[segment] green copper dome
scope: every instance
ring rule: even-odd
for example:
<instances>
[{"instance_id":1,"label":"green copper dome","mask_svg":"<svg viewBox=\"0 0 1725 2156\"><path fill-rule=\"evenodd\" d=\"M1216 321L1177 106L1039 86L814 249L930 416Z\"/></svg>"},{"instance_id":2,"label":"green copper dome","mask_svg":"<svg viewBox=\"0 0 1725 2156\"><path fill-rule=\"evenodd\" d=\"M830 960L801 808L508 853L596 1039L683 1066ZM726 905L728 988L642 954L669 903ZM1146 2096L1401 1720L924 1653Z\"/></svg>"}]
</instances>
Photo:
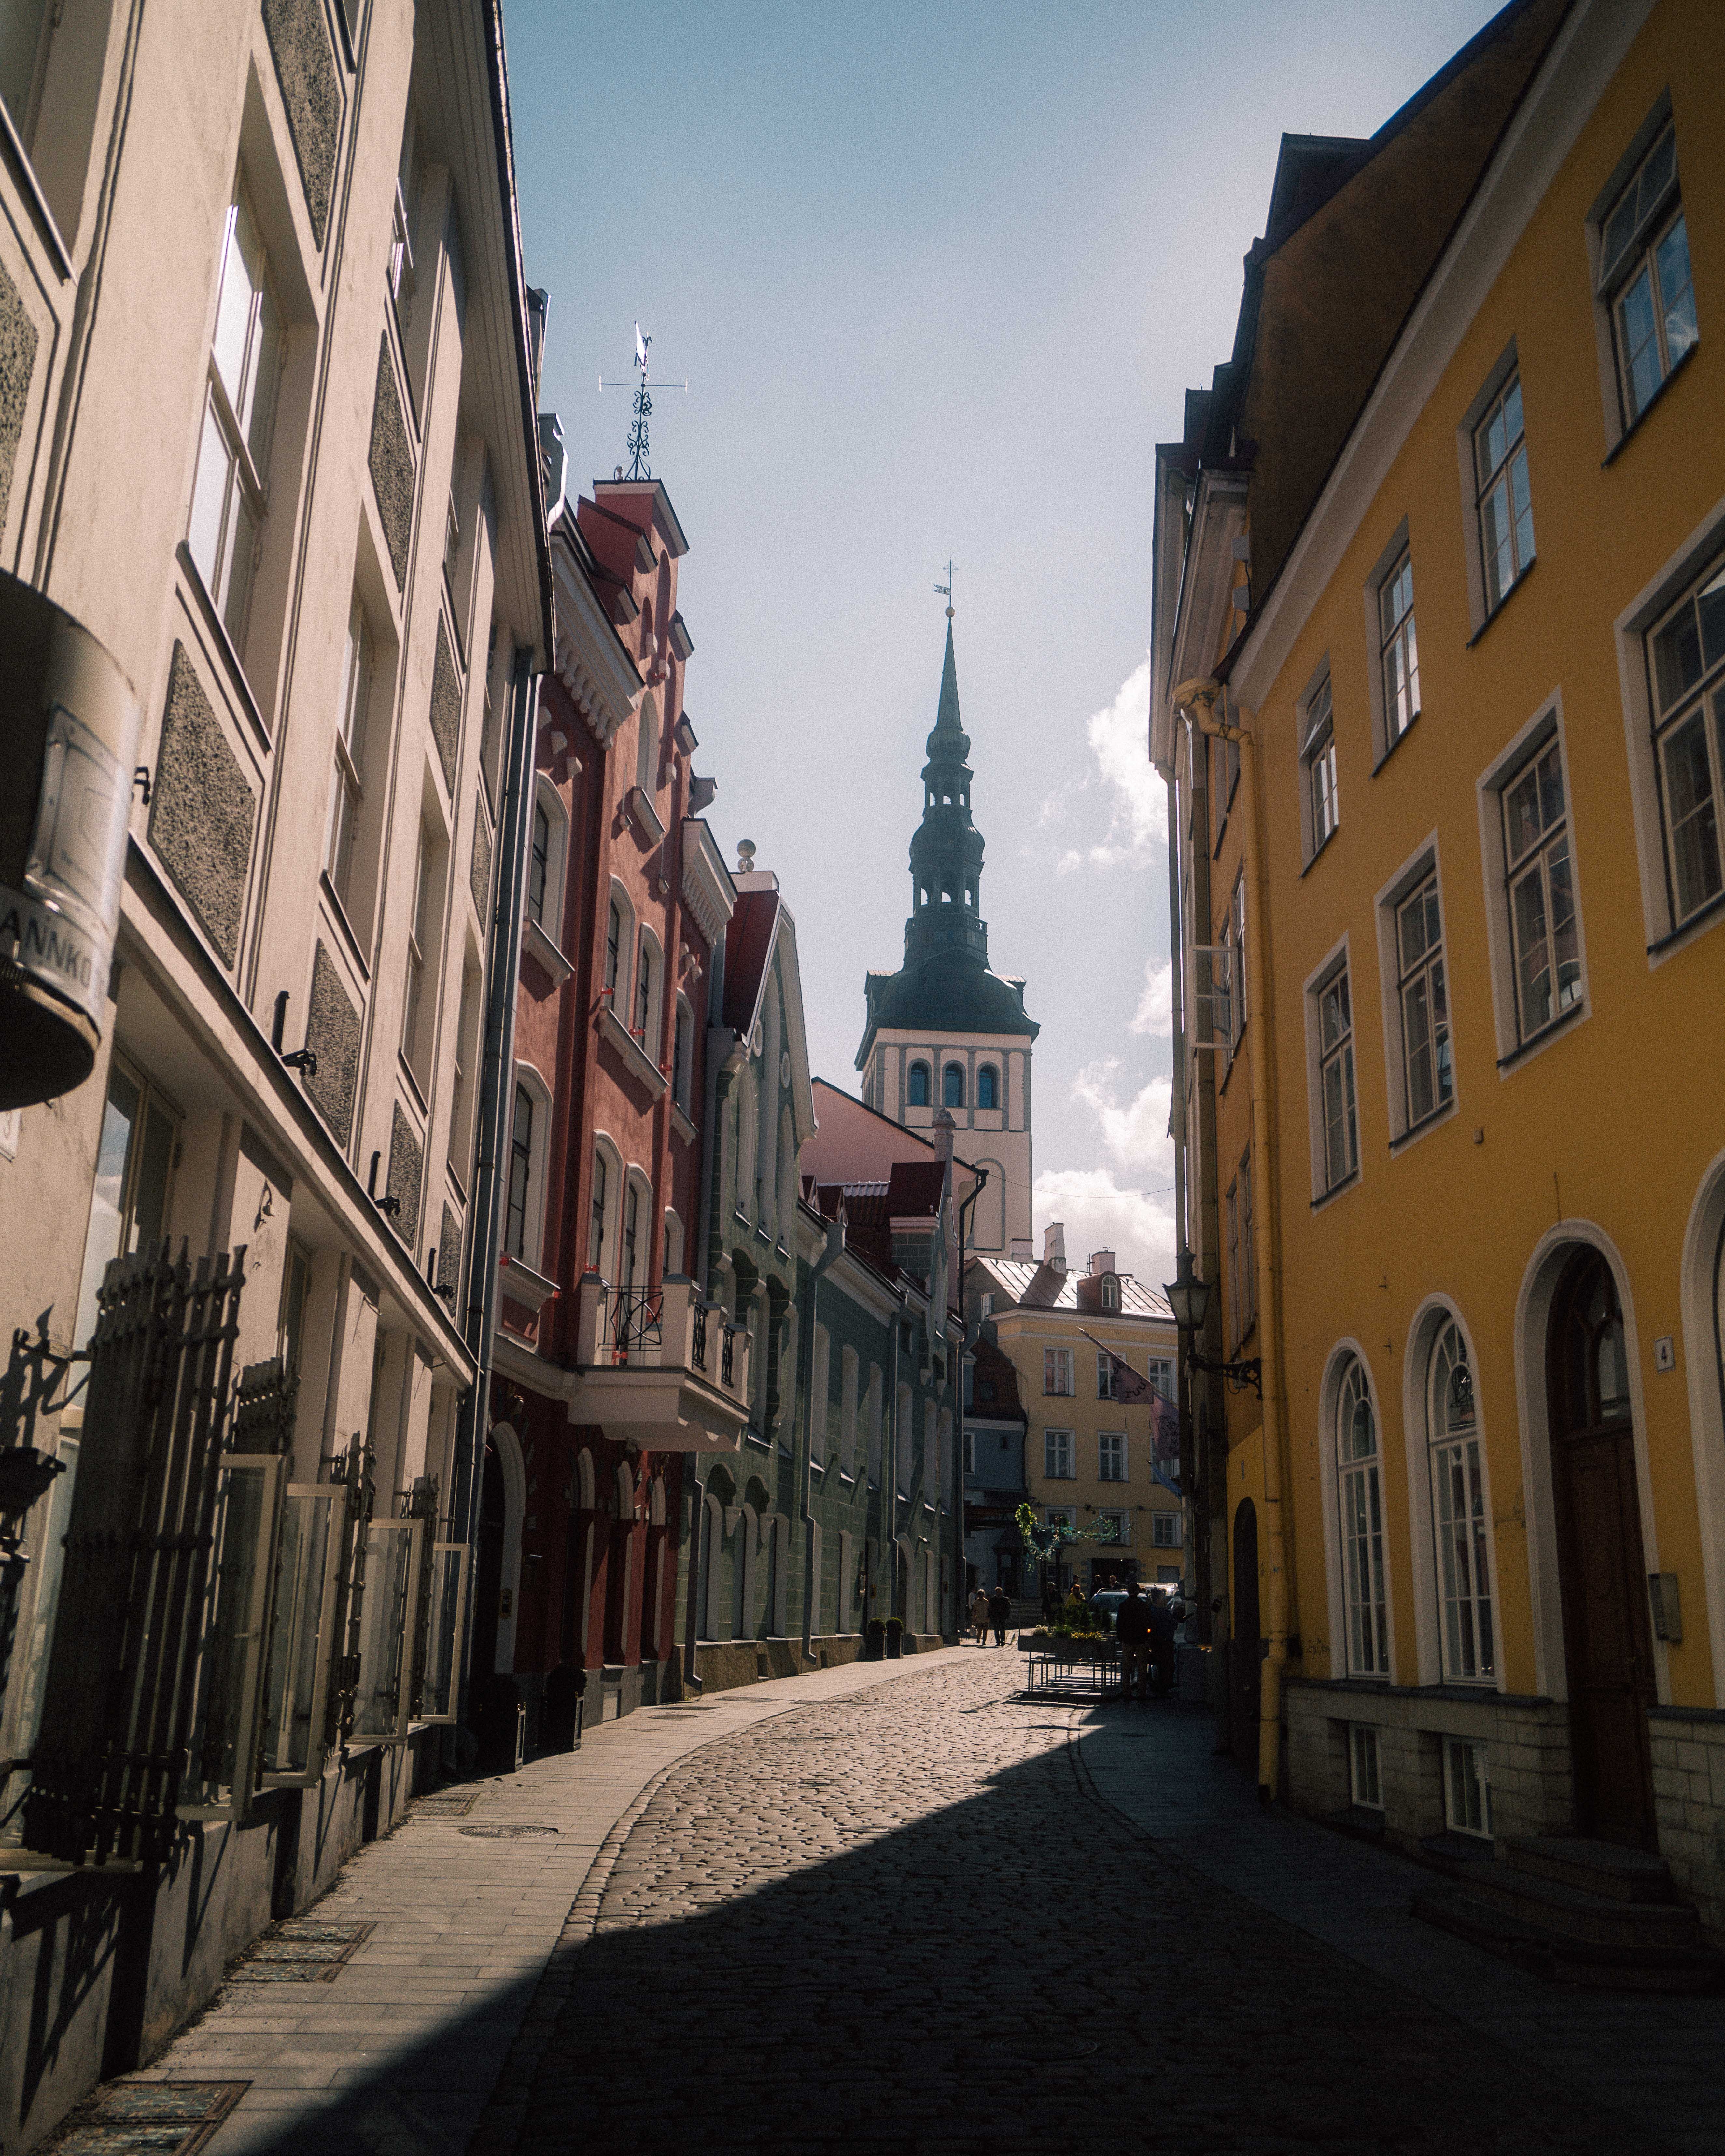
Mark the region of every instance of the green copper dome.
<instances>
[{"instance_id":1,"label":"green copper dome","mask_svg":"<svg viewBox=\"0 0 1725 2156\"><path fill-rule=\"evenodd\" d=\"M867 1024L856 1064L862 1068L877 1029L1004 1034L1033 1039L1039 1029L1024 1011L1022 983L1009 982L989 970L986 925L980 915L980 878L985 847L971 815L970 742L960 718L952 634L949 620L936 724L926 740L922 819L909 847L913 907L906 925L904 965L897 974L871 974L866 978Z\"/></svg>"}]
</instances>

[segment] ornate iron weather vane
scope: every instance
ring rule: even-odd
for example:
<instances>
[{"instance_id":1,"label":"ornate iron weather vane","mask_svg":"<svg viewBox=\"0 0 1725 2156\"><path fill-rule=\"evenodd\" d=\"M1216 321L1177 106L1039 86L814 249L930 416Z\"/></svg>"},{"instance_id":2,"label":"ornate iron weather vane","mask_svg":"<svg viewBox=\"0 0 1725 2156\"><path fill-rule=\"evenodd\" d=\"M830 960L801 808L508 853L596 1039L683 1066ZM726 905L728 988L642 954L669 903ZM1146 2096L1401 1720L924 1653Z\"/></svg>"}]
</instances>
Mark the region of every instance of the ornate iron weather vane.
<instances>
[{"instance_id":1,"label":"ornate iron weather vane","mask_svg":"<svg viewBox=\"0 0 1725 2156\"><path fill-rule=\"evenodd\" d=\"M954 619L954 609L952 601L952 583L954 565L950 559L946 566L947 583L943 584L937 583L934 588L937 594L944 595L948 599L945 613L949 622Z\"/></svg>"},{"instance_id":2,"label":"ornate iron weather vane","mask_svg":"<svg viewBox=\"0 0 1725 2156\"><path fill-rule=\"evenodd\" d=\"M629 460L627 470L619 465L616 478L637 480L651 479L649 437L652 405L649 385L649 349L652 341L651 334L644 334L638 321L634 325L635 337L634 375L628 381L608 381L601 376L599 384L601 391L608 388L633 387L634 393L632 416L625 450ZM660 383L661 388L688 389L687 379L680 383Z\"/></svg>"}]
</instances>

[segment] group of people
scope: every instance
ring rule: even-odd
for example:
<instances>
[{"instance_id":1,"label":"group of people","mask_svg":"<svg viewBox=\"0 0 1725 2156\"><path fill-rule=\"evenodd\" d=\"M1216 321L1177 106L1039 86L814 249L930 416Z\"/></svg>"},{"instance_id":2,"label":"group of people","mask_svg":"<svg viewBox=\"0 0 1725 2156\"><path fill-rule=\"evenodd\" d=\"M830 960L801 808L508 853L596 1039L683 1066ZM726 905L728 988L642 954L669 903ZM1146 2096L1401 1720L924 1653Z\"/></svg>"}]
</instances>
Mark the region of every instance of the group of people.
<instances>
[{"instance_id":1,"label":"group of people","mask_svg":"<svg viewBox=\"0 0 1725 2156\"><path fill-rule=\"evenodd\" d=\"M1126 1583L1125 1596L1115 1614L1113 1628L1120 1645L1122 1695L1127 1698L1168 1697L1173 1684L1177 1630L1186 1612L1183 1602L1158 1586L1146 1593L1135 1578ZM978 1647L986 1645L991 1630L994 1646L1004 1646L1012 1613L1011 1599L1003 1585L990 1593L978 1584L968 1599L968 1614ZM1075 1581L1063 1602L1052 1581L1044 1589L1045 1617L1077 1630L1087 1617L1102 1614L1107 1605L1087 1604ZM1106 1587L1097 1589L1097 1598L1111 1591Z\"/></svg>"}]
</instances>

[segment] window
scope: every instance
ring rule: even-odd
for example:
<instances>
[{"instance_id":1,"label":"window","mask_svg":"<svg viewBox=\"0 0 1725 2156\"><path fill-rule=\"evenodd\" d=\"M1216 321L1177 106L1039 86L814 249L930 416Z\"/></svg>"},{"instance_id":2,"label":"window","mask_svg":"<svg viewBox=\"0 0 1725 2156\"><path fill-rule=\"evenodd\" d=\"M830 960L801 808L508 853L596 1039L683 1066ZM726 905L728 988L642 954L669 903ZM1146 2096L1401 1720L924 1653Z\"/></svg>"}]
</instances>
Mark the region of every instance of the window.
<instances>
[{"instance_id":1,"label":"window","mask_svg":"<svg viewBox=\"0 0 1725 2156\"><path fill-rule=\"evenodd\" d=\"M462 533L461 521L453 490L449 496L446 506L445 534L443 562L444 575L453 600L456 567L459 555Z\"/></svg>"},{"instance_id":2,"label":"window","mask_svg":"<svg viewBox=\"0 0 1725 2156\"><path fill-rule=\"evenodd\" d=\"M1391 747L1420 714L1420 706L1410 552L1404 550L1379 588L1378 603L1385 749ZM1531 554L1531 523L1527 548Z\"/></svg>"},{"instance_id":3,"label":"window","mask_svg":"<svg viewBox=\"0 0 1725 2156\"><path fill-rule=\"evenodd\" d=\"M619 901L614 896L608 906L604 977L604 988L614 1012L623 934L623 914Z\"/></svg>"},{"instance_id":4,"label":"window","mask_svg":"<svg viewBox=\"0 0 1725 2156\"><path fill-rule=\"evenodd\" d=\"M432 849L429 835L422 824L416 859L413 900L408 925L401 1049L409 1064L418 1074L423 1063L420 1048L429 999L425 996L427 960L432 931Z\"/></svg>"},{"instance_id":5,"label":"window","mask_svg":"<svg viewBox=\"0 0 1725 2156\"><path fill-rule=\"evenodd\" d=\"M344 654L340 704L334 747L334 768L326 834L325 867L331 884L345 911L353 912L353 863L355 845L363 803L366 726L372 668L372 642L363 609L357 595L352 601Z\"/></svg>"},{"instance_id":6,"label":"window","mask_svg":"<svg viewBox=\"0 0 1725 2156\"><path fill-rule=\"evenodd\" d=\"M907 1102L911 1106L927 1106L930 1105L930 1070L927 1064L920 1060L912 1063L909 1068L907 1085Z\"/></svg>"},{"instance_id":7,"label":"window","mask_svg":"<svg viewBox=\"0 0 1725 2156\"><path fill-rule=\"evenodd\" d=\"M518 1082L516 1089L509 1163L505 1229L505 1246L509 1256L526 1261L529 1189L533 1156L535 1102L526 1086Z\"/></svg>"},{"instance_id":8,"label":"window","mask_svg":"<svg viewBox=\"0 0 1725 2156\"><path fill-rule=\"evenodd\" d=\"M1182 1517L1177 1511L1158 1511L1151 1515L1152 1546L1155 1548L1178 1548L1182 1542Z\"/></svg>"},{"instance_id":9,"label":"window","mask_svg":"<svg viewBox=\"0 0 1725 2156\"><path fill-rule=\"evenodd\" d=\"M1310 825L1309 853L1315 854L1333 832L1339 819L1332 684L1327 674L1306 706L1301 761L1305 774Z\"/></svg>"},{"instance_id":10,"label":"window","mask_svg":"<svg viewBox=\"0 0 1725 2156\"><path fill-rule=\"evenodd\" d=\"M656 791L656 765L660 727L658 709L651 696L643 698L639 721L636 783L649 803L653 802ZM644 618L644 627L650 632L650 617ZM644 636L643 649L646 649L646 641Z\"/></svg>"},{"instance_id":11,"label":"window","mask_svg":"<svg viewBox=\"0 0 1725 2156\"><path fill-rule=\"evenodd\" d=\"M603 1273L607 1199L608 1171L604 1154L595 1152L593 1161L588 1262L588 1270L596 1273Z\"/></svg>"},{"instance_id":12,"label":"window","mask_svg":"<svg viewBox=\"0 0 1725 2156\"><path fill-rule=\"evenodd\" d=\"M639 942L634 1003L630 1032L644 1050L649 1047L654 1009L655 947L644 931Z\"/></svg>"},{"instance_id":13,"label":"window","mask_svg":"<svg viewBox=\"0 0 1725 2156\"><path fill-rule=\"evenodd\" d=\"M1072 1397L1075 1392L1072 1349L1061 1348L1045 1348L1044 1394L1050 1396Z\"/></svg>"},{"instance_id":14,"label":"window","mask_svg":"<svg viewBox=\"0 0 1725 2156\"><path fill-rule=\"evenodd\" d=\"M1486 585L1486 611L1493 611L1534 557L1534 540L1521 388L1517 371L1493 398L1474 431L1474 459L1480 542Z\"/></svg>"},{"instance_id":15,"label":"window","mask_svg":"<svg viewBox=\"0 0 1725 2156\"><path fill-rule=\"evenodd\" d=\"M1045 1475L1047 1479L1074 1479L1076 1473L1074 1460L1074 1434L1071 1430L1048 1429L1045 1430Z\"/></svg>"},{"instance_id":16,"label":"window","mask_svg":"<svg viewBox=\"0 0 1725 2156\"><path fill-rule=\"evenodd\" d=\"M1096 1355L1096 1396L1099 1399L1106 1400L1115 1399L1113 1358L1106 1350L1099 1349Z\"/></svg>"},{"instance_id":17,"label":"window","mask_svg":"<svg viewBox=\"0 0 1725 2156\"><path fill-rule=\"evenodd\" d=\"M968 1430L964 1432L963 1445L963 1463L964 1471L967 1476L974 1474L976 1466L975 1454L975 1437L973 1432Z\"/></svg>"},{"instance_id":18,"label":"window","mask_svg":"<svg viewBox=\"0 0 1725 2156\"><path fill-rule=\"evenodd\" d=\"M1235 880L1230 903L1227 938L1230 952L1230 978L1235 992L1230 999L1230 1054L1237 1047L1247 1019L1245 956L1246 929L1246 900L1244 870Z\"/></svg>"},{"instance_id":19,"label":"window","mask_svg":"<svg viewBox=\"0 0 1725 2156\"><path fill-rule=\"evenodd\" d=\"M108 1260L148 1249L166 1234L172 1173L178 1151L179 1117L149 1083L115 1058L98 1144L74 1340L80 1347L87 1345L95 1322L97 1297Z\"/></svg>"},{"instance_id":20,"label":"window","mask_svg":"<svg viewBox=\"0 0 1725 2156\"><path fill-rule=\"evenodd\" d=\"M963 1065L950 1061L944 1067L942 1074L942 1105L949 1108L963 1106L965 1100L965 1073Z\"/></svg>"},{"instance_id":21,"label":"window","mask_svg":"<svg viewBox=\"0 0 1725 2156\"><path fill-rule=\"evenodd\" d=\"M1240 1160L1235 1180L1229 1187L1224 1202L1229 1274L1235 1322L1234 1346L1245 1340L1255 1323L1255 1253L1253 1229L1252 1154L1250 1147Z\"/></svg>"},{"instance_id":22,"label":"window","mask_svg":"<svg viewBox=\"0 0 1725 2156\"><path fill-rule=\"evenodd\" d=\"M1453 1082L1441 918L1437 877L1430 873L1395 909L1397 993L1401 1024L1406 1122L1411 1130L1452 1099Z\"/></svg>"},{"instance_id":23,"label":"window","mask_svg":"<svg viewBox=\"0 0 1725 2156\"><path fill-rule=\"evenodd\" d=\"M691 1083L693 1019L690 1008L680 996L676 1008L673 1045L672 1097L675 1105L685 1116L689 1113Z\"/></svg>"},{"instance_id":24,"label":"window","mask_svg":"<svg viewBox=\"0 0 1725 2156\"><path fill-rule=\"evenodd\" d=\"M840 1352L841 1374L839 1465L842 1476L852 1478L855 1473L860 1381L859 1359L853 1347L843 1346Z\"/></svg>"},{"instance_id":25,"label":"window","mask_svg":"<svg viewBox=\"0 0 1725 2156\"><path fill-rule=\"evenodd\" d=\"M1349 1724L1350 1796L1353 1805L1380 1811L1384 1809L1379 1762L1378 1731L1373 1725Z\"/></svg>"},{"instance_id":26,"label":"window","mask_svg":"<svg viewBox=\"0 0 1725 2156\"><path fill-rule=\"evenodd\" d=\"M1127 1480L1126 1438L1123 1433L1103 1433L1099 1435L1098 1479L1105 1482L1124 1482Z\"/></svg>"},{"instance_id":27,"label":"window","mask_svg":"<svg viewBox=\"0 0 1725 2156\"><path fill-rule=\"evenodd\" d=\"M1118 1312L1121 1305L1121 1292L1119 1279L1109 1274L1102 1279L1100 1293L1101 1307L1106 1312Z\"/></svg>"},{"instance_id":28,"label":"window","mask_svg":"<svg viewBox=\"0 0 1725 2156\"><path fill-rule=\"evenodd\" d=\"M1579 938L1568 850L1563 778L1558 744L1554 738L1502 793L1509 921L1513 949L1518 1038L1527 1040L1580 1000L1582 984Z\"/></svg>"},{"instance_id":29,"label":"window","mask_svg":"<svg viewBox=\"0 0 1725 2156\"><path fill-rule=\"evenodd\" d=\"M459 1183L465 1187L472 1139L469 1127L471 1100L470 1077L478 1051L479 970L470 961L464 966L452 1065L448 1162Z\"/></svg>"},{"instance_id":30,"label":"window","mask_svg":"<svg viewBox=\"0 0 1725 2156\"><path fill-rule=\"evenodd\" d=\"M1488 1839L1492 1835L1489 1788L1483 1747L1452 1737L1444 1740L1445 1823L1451 1830Z\"/></svg>"},{"instance_id":31,"label":"window","mask_svg":"<svg viewBox=\"0 0 1725 2156\"><path fill-rule=\"evenodd\" d=\"M1389 1671L1380 1471L1376 1421L1363 1368L1357 1357L1348 1358L1337 1395L1335 1433L1344 1614L1346 1672L1350 1676L1387 1676Z\"/></svg>"},{"instance_id":32,"label":"window","mask_svg":"<svg viewBox=\"0 0 1725 2156\"><path fill-rule=\"evenodd\" d=\"M226 215L221 274L203 418L187 542L203 584L236 646L242 646L257 546L265 511L269 455L280 361L281 317L271 286L266 259L243 181Z\"/></svg>"},{"instance_id":33,"label":"window","mask_svg":"<svg viewBox=\"0 0 1725 2156\"><path fill-rule=\"evenodd\" d=\"M1174 1365L1172 1358L1153 1357L1148 1361L1147 1375L1158 1397L1171 1402L1175 1399L1175 1384Z\"/></svg>"},{"instance_id":34,"label":"window","mask_svg":"<svg viewBox=\"0 0 1725 2156\"><path fill-rule=\"evenodd\" d=\"M1669 374L1697 341L1698 331L1684 213L1678 195L1674 130L1666 126L1602 222L1599 283L1600 297L1610 309L1623 423L1627 426L1638 418Z\"/></svg>"},{"instance_id":35,"label":"window","mask_svg":"<svg viewBox=\"0 0 1725 2156\"><path fill-rule=\"evenodd\" d=\"M979 1110L995 1111L999 1107L999 1075L995 1066L990 1064L983 1064L978 1069L977 1079L977 1106Z\"/></svg>"},{"instance_id":36,"label":"window","mask_svg":"<svg viewBox=\"0 0 1725 2156\"><path fill-rule=\"evenodd\" d=\"M1725 565L1717 560L1646 639L1655 749L1663 825L1666 865L1675 927L1718 896L1725 886L1722 873L1720 834L1722 799L1725 799Z\"/></svg>"},{"instance_id":37,"label":"window","mask_svg":"<svg viewBox=\"0 0 1725 2156\"><path fill-rule=\"evenodd\" d=\"M623 1223L619 1284L626 1291L636 1286L640 1254L640 1194L639 1185L631 1178L626 1182L624 1194Z\"/></svg>"},{"instance_id":38,"label":"window","mask_svg":"<svg viewBox=\"0 0 1725 2156\"><path fill-rule=\"evenodd\" d=\"M533 804L527 897L528 913L532 921L543 928L547 878L550 865L551 840L550 820L543 802L536 801Z\"/></svg>"},{"instance_id":39,"label":"window","mask_svg":"<svg viewBox=\"0 0 1725 2156\"><path fill-rule=\"evenodd\" d=\"M1349 978L1345 966L1317 991L1319 1069L1323 1132L1323 1189L1333 1190L1358 1169L1358 1158L1354 1060Z\"/></svg>"},{"instance_id":40,"label":"window","mask_svg":"<svg viewBox=\"0 0 1725 2156\"><path fill-rule=\"evenodd\" d=\"M1465 1342L1453 1319L1444 1325L1433 1346L1428 1368L1427 1430L1443 1674L1447 1681L1490 1681L1494 1676L1495 1661L1487 1522L1472 1377Z\"/></svg>"}]
</instances>

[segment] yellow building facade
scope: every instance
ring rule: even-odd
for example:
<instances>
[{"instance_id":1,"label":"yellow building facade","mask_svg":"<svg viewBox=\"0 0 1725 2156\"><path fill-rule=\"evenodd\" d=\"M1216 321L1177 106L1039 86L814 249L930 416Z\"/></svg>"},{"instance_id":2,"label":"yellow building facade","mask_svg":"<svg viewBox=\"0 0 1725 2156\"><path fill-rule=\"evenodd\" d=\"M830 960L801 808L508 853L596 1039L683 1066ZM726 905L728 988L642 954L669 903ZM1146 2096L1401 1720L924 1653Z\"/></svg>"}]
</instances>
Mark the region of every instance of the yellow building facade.
<instances>
[{"instance_id":1,"label":"yellow building facade","mask_svg":"<svg viewBox=\"0 0 1725 2156\"><path fill-rule=\"evenodd\" d=\"M1606 5L1511 7L1369 144L1286 146L1268 228L1250 258L1240 341L1159 461L1153 756L1172 784L1183 920L1181 1104L1189 1241L1215 1297L1209 1352L1260 1358L1264 1400L1194 1374L1192 1410L1218 1428L1199 1513L1235 1636L1235 1743L1301 1809L1377 1814L1391 1840L1572 1833L1661 1852L1712 1930L1725 1929L1725 1422L1721 1402L1725 1213L1725 18L1700 0Z\"/></svg>"},{"instance_id":2,"label":"yellow building facade","mask_svg":"<svg viewBox=\"0 0 1725 2156\"><path fill-rule=\"evenodd\" d=\"M1086 1595L1118 1579L1177 1586L1184 1577L1184 1517L1170 1461L1161 1462L1167 1481L1153 1472L1152 1407L1146 1400L1125 1401L1111 1358L1118 1359L1170 1399L1174 1380L1176 1334L1163 1296L1118 1270L1113 1251L1092 1252L1082 1272L1067 1270L1060 1225L1046 1230L1043 1260L978 1258L968 1273L968 1301L1014 1369L1025 1417L1024 1465L1026 1497L1039 1519L1091 1530L1106 1520L1114 1532L1085 1536L1065 1546L1060 1559L1062 1590L1076 1584ZM1044 1582L1024 1578L1024 1593L1040 1595Z\"/></svg>"}]
</instances>

